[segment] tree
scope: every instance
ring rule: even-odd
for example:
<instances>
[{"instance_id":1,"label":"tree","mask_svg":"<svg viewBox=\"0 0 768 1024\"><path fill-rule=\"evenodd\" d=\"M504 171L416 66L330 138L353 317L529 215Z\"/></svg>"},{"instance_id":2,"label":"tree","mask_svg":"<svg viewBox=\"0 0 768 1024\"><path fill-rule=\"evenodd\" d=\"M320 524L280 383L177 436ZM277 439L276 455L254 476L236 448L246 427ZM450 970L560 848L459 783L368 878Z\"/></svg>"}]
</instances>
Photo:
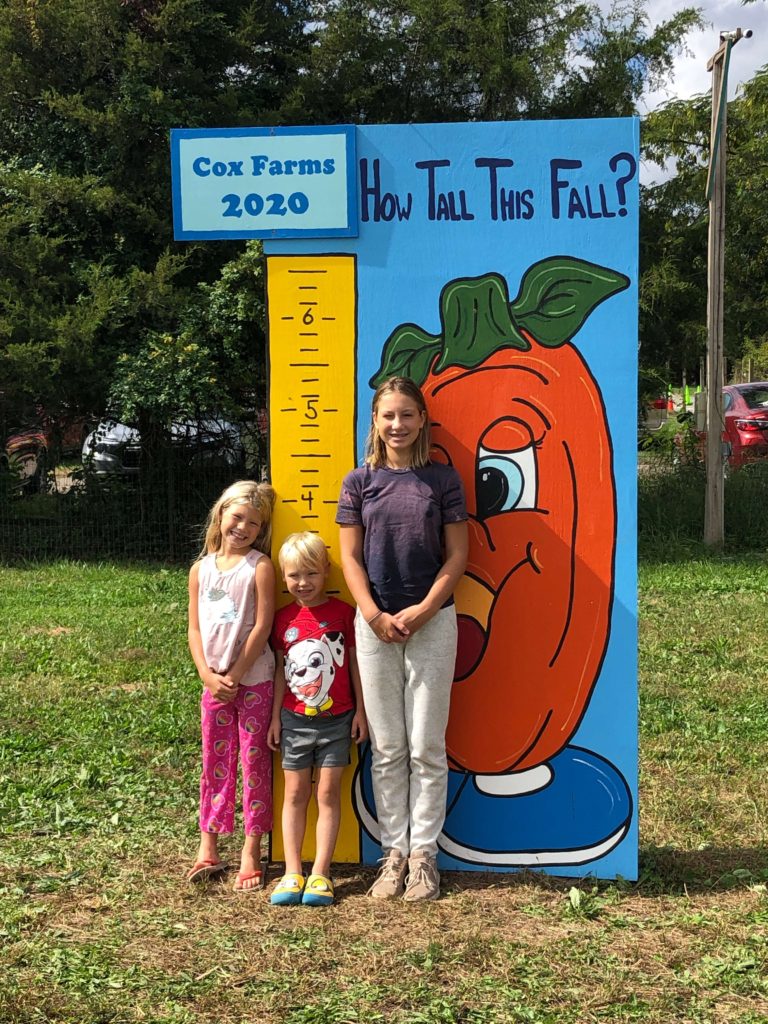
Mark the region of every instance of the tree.
<instances>
[{"instance_id":1,"label":"tree","mask_svg":"<svg viewBox=\"0 0 768 1024\"><path fill-rule=\"evenodd\" d=\"M103 411L119 355L142 352L152 334L182 335L188 323L214 328L204 312L205 284L214 288L229 260L241 257L243 245L175 245L171 235L168 129L174 126L281 124L284 101L299 73L310 42L305 1L244 3L239 0L101 0L34 3L29 0L0 0L0 113L5 128L0 141L0 375L11 384L18 413L41 405L54 414L66 406L90 413ZM255 375L257 337L241 337L239 354ZM211 358L225 350L214 338Z\"/></svg>"},{"instance_id":2,"label":"tree","mask_svg":"<svg viewBox=\"0 0 768 1024\"><path fill-rule=\"evenodd\" d=\"M265 365L259 247L235 243L175 244L171 232L168 132L171 127L280 125L284 123L460 120L632 113L643 87L668 75L680 39L697 18L690 8L650 31L639 0L603 15L595 5L577 0L384 0L369 5L357 0L90 0L0 0L0 325L0 377L11 383L17 414L41 406L51 413L104 411L121 356L140 357L160 336L203 346L232 405L261 405L251 392Z\"/></svg>"},{"instance_id":3,"label":"tree","mask_svg":"<svg viewBox=\"0 0 768 1024\"><path fill-rule=\"evenodd\" d=\"M633 114L645 84L656 85L670 74L674 54L680 50L685 32L699 23L698 14L690 7L648 32L643 0L616 4L606 16L594 4L568 0L383 0L371 5L357 0L320 0L314 7L316 41L302 89L311 110L324 121L381 122L411 122L593 116Z\"/></svg>"},{"instance_id":4,"label":"tree","mask_svg":"<svg viewBox=\"0 0 768 1024\"><path fill-rule=\"evenodd\" d=\"M649 18L643 0L616 0L606 14L599 8L592 8L592 20L588 30L576 43L575 53L561 84L555 89L549 116L568 117L634 116L637 112L637 105L645 89L656 90L672 77L675 57L684 50L684 41L687 33L703 25L701 16L694 7L683 8L649 32Z\"/></svg>"},{"instance_id":5,"label":"tree","mask_svg":"<svg viewBox=\"0 0 768 1024\"><path fill-rule=\"evenodd\" d=\"M641 359L647 367L668 362L677 371L695 372L706 347L707 245L708 208L705 193L709 146L711 97L701 95L690 100L672 102L646 118L643 128L644 156L657 162L675 161L675 175L645 192L646 228L641 255ZM731 360L741 359L745 351L757 348L768 339L768 282L765 269L768 264L768 67L763 68L743 88L742 94L728 104L725 271L725 355Z\"/></svg>"}]
</instances>

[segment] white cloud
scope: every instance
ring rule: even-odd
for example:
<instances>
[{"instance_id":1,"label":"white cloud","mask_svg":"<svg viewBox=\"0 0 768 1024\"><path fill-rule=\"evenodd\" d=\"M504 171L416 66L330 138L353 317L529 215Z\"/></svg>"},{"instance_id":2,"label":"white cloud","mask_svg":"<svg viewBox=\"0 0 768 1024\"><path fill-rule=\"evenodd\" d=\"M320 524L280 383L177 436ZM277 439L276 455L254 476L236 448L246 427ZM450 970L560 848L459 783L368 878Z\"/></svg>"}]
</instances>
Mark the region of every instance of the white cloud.
<instances>
[{"instance_id":1,"label":"white cloud","mask_svg":"<svg viewBox=\"0 0 768 1024\"><path fill-rule=\"evenodd\" d=\"M673 78L667 88L644 96L640 106L642 114L673 98L687 99L694 95L711 92L711 74L707 70L707 62L719 45L719 32L733 30L739 27L753 30L753 38L741 40L732 48L728 81L729 98L734 98L741 83L749 80L767 60L766 40L768 36L768 5L760 1L746 5L730 0L723 2L713 1L702 5L702 14L707 24L704 30L691 33L686 39L686 46L690 53L679 56L675 63ZM652 26L667 19L687 4L666 0L649 0L648 14Z\"/></svg>"},{"instance_id":2,"label":"white cloud","mask_svg":"<svg viewBox=\"0 0 768 1024\"><path fill-rule=\"evenodd\" d=\"M706 23L704 29L689 34L685 41L687 52L676 58L673 77L664 90L645 93L639 104L640 114L644 114L673 99L688 99L695 95L711 93L711 73L707 71L707 63L719 46L719 32L732 31L739 27L744 31L751 28L753 35L750 39L744 38L734 45L731 51L728 79L728 94L731 99L737 95L740 86L751 78L766 62L768 30L768 5L760 1L745 6L735 0L713 0L702 5L702 15ZM669 18L688 4L667 0L648 0L648 15L652 27ZM642 163L640 177L643 184L662 181L674 173L674 165L661 168L654 164Z\"/></svg>"}]
</instances>

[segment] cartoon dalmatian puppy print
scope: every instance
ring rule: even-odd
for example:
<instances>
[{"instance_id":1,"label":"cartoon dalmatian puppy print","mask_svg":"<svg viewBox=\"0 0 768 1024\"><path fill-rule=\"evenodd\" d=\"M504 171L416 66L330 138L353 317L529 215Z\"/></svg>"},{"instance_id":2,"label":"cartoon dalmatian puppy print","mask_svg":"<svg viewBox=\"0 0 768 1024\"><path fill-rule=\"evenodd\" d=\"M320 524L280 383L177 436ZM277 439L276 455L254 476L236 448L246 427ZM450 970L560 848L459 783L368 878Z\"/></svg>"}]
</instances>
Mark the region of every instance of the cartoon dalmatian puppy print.
<instances>
[{"instance_id":1,"label":"cartoon dalmatian puppy print","mask_svg":"<svg viewBox=\"0 0 768 1024\"><path fill-rule=\"evenodd\" d=\"M286 646L290 645L290 652L285 661L285 673L287 685L298 701L304 703L304 714L311 715L329 712L334 702L329 693L333 684L337 667L343 666L345 653L344 638L342 632L329 632L318 638L312 638L293 643L300 632L292 626L285 634Z\"/></svg>"}]
</instances>

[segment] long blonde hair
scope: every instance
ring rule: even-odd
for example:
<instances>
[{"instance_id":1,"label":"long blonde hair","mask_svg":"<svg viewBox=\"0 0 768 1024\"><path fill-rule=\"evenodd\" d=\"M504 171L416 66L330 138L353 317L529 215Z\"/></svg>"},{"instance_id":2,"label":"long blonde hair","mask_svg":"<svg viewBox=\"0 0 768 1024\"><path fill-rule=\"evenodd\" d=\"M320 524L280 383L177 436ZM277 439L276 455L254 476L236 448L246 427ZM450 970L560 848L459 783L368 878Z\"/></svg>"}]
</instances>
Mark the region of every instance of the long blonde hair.
<instances>
[{"instance_id":1,"label":"long blonde hair","mask_svg":"<svg viewBox=\"0 0 768 1024\"><path fill-rule=\"evenodd\" d=\"M410 467L420 468L429 464L430 440L430 419L423 393L416 383L408 377L392 376L380 384L373 396L371 408L371 424L365 447L365 463L376 469L387 465L386 447L379 435L374 422L380 400L386 395L392 393L400 393L411 399L425 416L424 423L411 450Z\"/></svg>"},{"instance_id":2,"label":"long blonde hair","mask_svg":"<svg viewBox=\"0 0 768 1024\"><path fill-rule=\"evenodd\" d=\"M258 535L251 547L269 556L271 552L272 514L275 497L274 489L267 483L258 483L252 480L241 480L230 485L220 496L211 508L206 521L203 545L198 560L208 554L219 552L222 543L221 522L224 511L232 504L246 504L256 510L261 519L261 527Z\"/></svg>"}]
</instances>

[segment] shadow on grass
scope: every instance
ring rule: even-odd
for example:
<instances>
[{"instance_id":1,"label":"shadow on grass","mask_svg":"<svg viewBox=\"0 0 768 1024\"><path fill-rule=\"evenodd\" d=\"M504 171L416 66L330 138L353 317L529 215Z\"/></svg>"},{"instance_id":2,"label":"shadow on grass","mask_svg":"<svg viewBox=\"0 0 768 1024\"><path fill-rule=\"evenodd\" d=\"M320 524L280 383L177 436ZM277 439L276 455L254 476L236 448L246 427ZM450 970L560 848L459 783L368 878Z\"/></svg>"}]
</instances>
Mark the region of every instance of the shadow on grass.
<instances>
[{"instance_id":1,"label":"shadow on grass","mask_svg":"<svg viewBox=\"0 0 768 1024\"><path fill-rule=\"evenodd\" d=\"M526 870L507 873L474 871L463 872L449 871L442 874L443 890L454 894L475 891L506 890L533 885L549 891L568 893L574 885L604 888L618 885L624 890L647 896L690 895L723 892L755 884L768 883L768 846L750 849L710 847L700 850L680 850L667 847L647 846L640 849L638 881L562 877ZM356 865L335 865L333 870L338 896L346 897L363 895L372 882L375 868ZM273 877L280 868L273 865L271 871Z\"/></svg>"},{"instance_id":2,"label":"shadow on grass","mask_svg":"<svg viewBox=\"0 0 768 1024\"><path fill-rule=\"evenodd\" d=\"M726 543L724 550L720 551L710 548L701 541L677 539L646 541L641 537L638 543L638 560L641 566L676 565L685 565L691 563L708 563L713 566L730 565L740 562L751 564L766 560L765 550L757 545L745 544L741 546Z\"/></svg>"},{"instance_id":3,"label":"shadow on grass","mask_svg":"<svg viewBox=\"0 0 768 1024\"><path fill-rule=\"evenodd\" d=\"M702 851L683 851L649 846L641 851L639 880L632 883L623 879L607 880L561 877L525 870L506 873L474 871L463 872L449 871L442 873L442 894L455 896L466 893L505 892L532 886L548 892L569 893L573 887L606 889L618 886L622 891L648 897L663 896L697 895L730 891L754 884L768 882L768 848L751 850L709 848ZM334 864L332 872L338 901L365 895L375 876L375 867L346 864ZM267 889L281 875L282 865L272 864Z\"/></svg>"},{"instance_id":4,"label":"shadow on grass","mask_svg":"<svg viewBox=\"0 0 768 1024\"><path fill-rule=\"evenodd\" d=\"M752 884L768 882L768 846L757 846L753 848L729 848L710 846L700 850L683 850L667 847L647 846L640 849L640 875L637 887L646 895L676 895L682 892L697 894L726 891Z\"/></svg>"}]
</instances>

